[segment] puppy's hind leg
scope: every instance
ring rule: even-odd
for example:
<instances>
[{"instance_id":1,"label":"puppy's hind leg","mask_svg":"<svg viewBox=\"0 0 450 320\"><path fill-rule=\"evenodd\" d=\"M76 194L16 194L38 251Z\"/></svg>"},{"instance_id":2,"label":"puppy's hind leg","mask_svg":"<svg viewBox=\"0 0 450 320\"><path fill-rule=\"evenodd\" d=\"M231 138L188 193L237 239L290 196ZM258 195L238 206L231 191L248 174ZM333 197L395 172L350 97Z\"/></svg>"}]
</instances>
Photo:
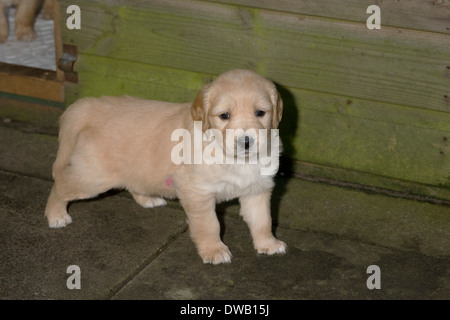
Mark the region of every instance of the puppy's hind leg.
<instances>
[{"instance_id":1,"label":"puppy's hind leg","mask_svg":"<svg viewBox=\"0 0 450 320\"><path fill-rule=\"evenodd\" d=\"M71 216L67 213L67 204L71 201L91 198L96 196L113 188L115 186L109 181L105 180L94 174L90 174L80 175L73 166L67 166L55 174L55 182L51 190L47 203L45 211L45 216L47 217L50 228L61 228L72 222Z\"/></svg>"},{"instance_id":2,"label":"puppy's hind leg","mask_svg":"<svg viewBox=\"0 0 450 320\"><path fill-rule=\"evenodd\" d=\"M157 197L145 196L138 193L132 192L131 193L136 202L140 205L145 208L150 208L167 205L167 203L164 199L160 197Z\"/></svg>"},{"instance_id":3,"label":"puppy's hind leg","mask_svg":"<svg viewBox=\"0 0 450 320\"><path fill-rule=\"evenodd\" d=\"M48 199L45 211L45 215L47 218L50 228L59 228L64 227L72 222L72 218L70 216L67 212L67 207L68 201L62 200L58 193L58 188L56 182L52 188Z\"/></svg>"}]
</instances>

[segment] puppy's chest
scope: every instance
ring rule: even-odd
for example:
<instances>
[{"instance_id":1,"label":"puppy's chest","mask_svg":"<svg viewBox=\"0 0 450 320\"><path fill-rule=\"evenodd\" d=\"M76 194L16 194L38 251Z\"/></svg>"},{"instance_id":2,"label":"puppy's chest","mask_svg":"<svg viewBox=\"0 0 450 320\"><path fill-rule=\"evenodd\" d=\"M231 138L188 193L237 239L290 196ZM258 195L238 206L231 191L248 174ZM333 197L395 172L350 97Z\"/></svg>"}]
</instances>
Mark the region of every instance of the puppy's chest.
<instances>
[{"instance_id":1,"label":"puppy's chest","mask_svg":"<svg viewBox=\"0 0 450 320\"><path fill-rule=\"evenodd\" d=\"M239 167L232 170L224 170L223 174L217 179L208 181L205 186L207 190L209 190L215 194L218 201L226 201L246 195L259 193L266 190L270 190L274 186L272 176L266 176L260 174L259 168L245 167Z\"/></svg>"}]
</instances>

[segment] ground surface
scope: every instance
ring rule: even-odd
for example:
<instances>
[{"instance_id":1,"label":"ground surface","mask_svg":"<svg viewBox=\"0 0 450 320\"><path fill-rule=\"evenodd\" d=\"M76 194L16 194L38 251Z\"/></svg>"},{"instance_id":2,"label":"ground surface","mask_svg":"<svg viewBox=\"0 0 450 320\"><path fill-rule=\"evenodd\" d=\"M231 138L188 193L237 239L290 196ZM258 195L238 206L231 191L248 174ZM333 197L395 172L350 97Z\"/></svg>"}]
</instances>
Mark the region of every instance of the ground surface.
<instances>
[{"instance_id":1,"label":"ground surface","mask_svg":"<svg viewBox=\"0 0 450 320\"><path fill-rule=\"evenodd\" d=\"M232 264L214 266L202 264L190 239L184 212L177 201L170 201L167 207L143 209L125 192L111 192L97 199L72 203L69 210L74 222L65 229L49 229L44 218L44 209L51 185L51 167L57 151L57 136L39 133L39 128L15 125L6 121L0 127L0 299L450 299L450 207L396 198L291 178L278 177L273 199L273 213L276 235L287 243L289 248L287 254L267 257L256 254L246 225L238 215L238 208L235 202L219 206L218 210L223 230L223 239L233 253ZM372 274L367 274L367 268L372 265L379 266L381 289L368 289L367 280ZM71 275L66 269L73 265L79 266L81 289L68 289L67 281Z\"/></svg>"}]
</instances>

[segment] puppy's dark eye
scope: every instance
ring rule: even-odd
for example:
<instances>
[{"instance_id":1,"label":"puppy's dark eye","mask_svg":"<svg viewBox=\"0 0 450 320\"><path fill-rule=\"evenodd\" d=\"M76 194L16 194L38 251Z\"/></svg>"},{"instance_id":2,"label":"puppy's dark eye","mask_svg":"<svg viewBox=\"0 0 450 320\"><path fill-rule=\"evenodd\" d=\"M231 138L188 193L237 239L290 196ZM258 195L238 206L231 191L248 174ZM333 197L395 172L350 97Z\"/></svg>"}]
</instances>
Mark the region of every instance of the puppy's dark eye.
<instances>
[{"instance_id":1,"label":"puppy's dark eye","mask_svg":"<svg viewBox=\"0 0 450 320\"><path fill-rule=\"evenodd\" d=\"M267 113L265 111L259 110L255 112L256 116L258 117L262 117Z\"/></svg>"},{"instance_id":2,"label":"puppy's dark eye","mask_svg":"<svg viewBox=\"0 0 450 320\"><path fill-rule=\"evenodd\" d=\"M218 116L223 120L228 120L230 118L230 114L228 113L223 113Z\"/></svg>"}]
</instances>

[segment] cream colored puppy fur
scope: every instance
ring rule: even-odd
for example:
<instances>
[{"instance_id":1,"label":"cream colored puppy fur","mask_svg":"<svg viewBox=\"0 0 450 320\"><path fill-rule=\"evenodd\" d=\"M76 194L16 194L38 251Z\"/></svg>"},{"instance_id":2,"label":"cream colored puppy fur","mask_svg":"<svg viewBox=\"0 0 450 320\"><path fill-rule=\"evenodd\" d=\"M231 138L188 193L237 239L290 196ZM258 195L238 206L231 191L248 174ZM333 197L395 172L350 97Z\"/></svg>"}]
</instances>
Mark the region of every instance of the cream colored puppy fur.
<instances>
[{"instance_id":1,"label":"cream colored puppy fur","mask_svg":"<svg viewBox=\"0 0 450 320\"><path fill-rule=\"evenodd\" d=\"M69 106L61 118L58 155L53 166L53 175L55 182L51 190L45 212L50 228L64 227L73 221L67 212L67 205L70 201L90 198L113 188L126 188L139 204L148 208L167 204L163 198L179 198L186 213L192 238L204 263L225 263L231 261L231 254L228 248L220 239L220 226L214 209L217 202L238 198L241 206L240 213L250 229L256 252L267 254L284 253L286 249L285 243L275 238L271 230L270 196L274 185L272 175L260 175L261 164L174 164L171 158L172 148L180 142L170 140L173 130L183 128L192 133L195 121L202 121L203 129L216 128L225 134L225 129L268 129L277 128L282 116L282 101L273 83L249 70L236 69L223 74L200 91L193 103L179 104L139 99L126 96L120 97L84 98Z\"/></svg>"}]
</instances>

